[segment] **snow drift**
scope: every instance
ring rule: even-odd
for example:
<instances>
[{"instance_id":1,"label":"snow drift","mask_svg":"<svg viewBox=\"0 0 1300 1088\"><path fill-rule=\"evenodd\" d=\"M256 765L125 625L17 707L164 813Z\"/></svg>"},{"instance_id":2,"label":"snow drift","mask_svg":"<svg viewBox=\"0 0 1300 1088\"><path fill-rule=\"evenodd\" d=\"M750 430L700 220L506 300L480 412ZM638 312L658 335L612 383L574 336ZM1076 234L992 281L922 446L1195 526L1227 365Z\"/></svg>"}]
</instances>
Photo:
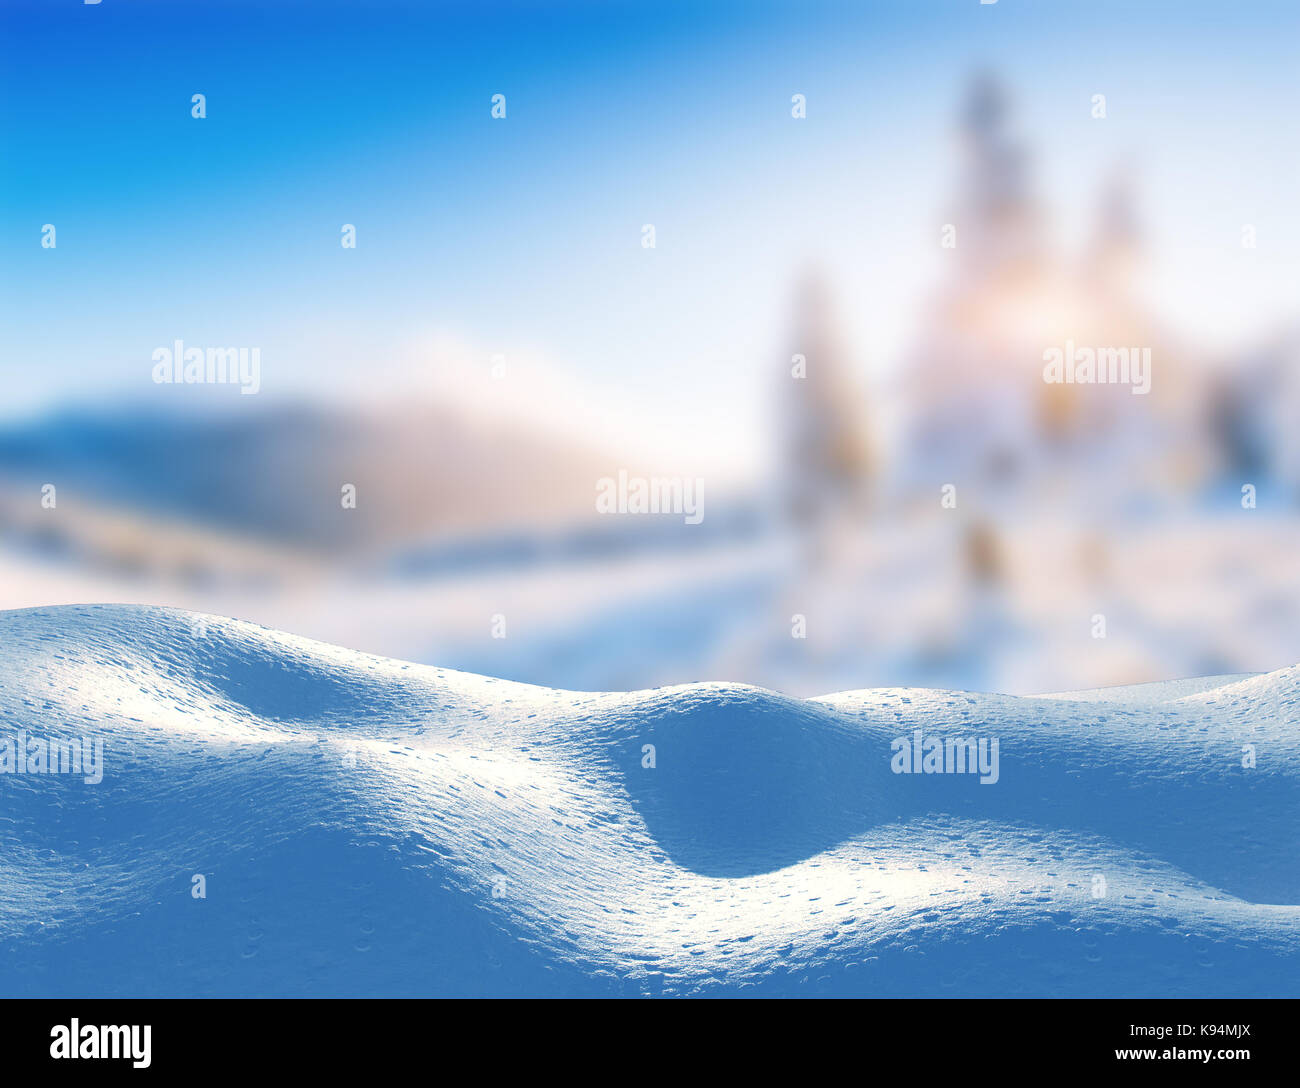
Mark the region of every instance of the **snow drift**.
<instances>
[{"instance_id":1,"label":"snow drift","mask_svg":"<svg viewBox=\"0 0 1300 1088\"><path fill-rule=\"evenodd\" d=\"M0 774L0 994L15 995L1154 995L1300 995L1300 670L1034 698L904 689L851 692L804 702L742 685L703 684L624 694L562 692L378 658L228 620L157 608L95 606L1 612L0 734L103 738L105 775L97 785L72 775ZM995 784L969 774L894 774L893 743L923 736L997 738L1001 763Z\"/></svg>"}]
</instances>

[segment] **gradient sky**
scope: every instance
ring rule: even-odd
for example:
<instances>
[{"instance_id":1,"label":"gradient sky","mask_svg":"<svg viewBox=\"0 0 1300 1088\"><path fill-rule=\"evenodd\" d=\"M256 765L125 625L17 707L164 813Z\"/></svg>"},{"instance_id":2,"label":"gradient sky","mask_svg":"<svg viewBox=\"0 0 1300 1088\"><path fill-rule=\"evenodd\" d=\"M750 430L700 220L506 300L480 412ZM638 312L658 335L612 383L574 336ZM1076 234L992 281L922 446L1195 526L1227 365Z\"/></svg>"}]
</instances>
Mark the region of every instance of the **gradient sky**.
<instances>
[{"instance_id":1,"label":"gradient sky","mask_svg":"<svg viewBox=\"0 0 1300 1088\"><path fill-rule=\"evenodd\" d=\"M895 0L838 4L276 2L2 2L0 282L5 415L102 395L159 396L149 380L151 350L178 337L197 345L261 346L265 397L374 398L483 383L493 353L504 353L516 402L566 428L673 450L715 468L747 460L762 444L762 412L789 348L791 285L810 261L829 271L864 374L876 380L895 367L945 262L937 240L954 179L952 117L972 69L987 64L1009 83L1042 193L1070 245L1087 231L1098 185L1118 163L1135 164L1152 259L1147 292L1181 330L1217 351L1263 338L1295 312L1300 227L1295 198L1300 7L1291 0L998 0ZM1239 249L1241 224L1257 225L1259 249ZM1109 119L1091 120L1090 96L1107 94ZM807 95L808 119L790 119L790 95ZM507 94L508 119L490 119L490 97ZM357 225L358 249L340 248L341 224ZM207 95L207 119L190 118L192 93ZM45 222L58 227L58 250L40 248ZM657 249L640 247L641 224L656 224Z\"/></svg>"}]
</instances>

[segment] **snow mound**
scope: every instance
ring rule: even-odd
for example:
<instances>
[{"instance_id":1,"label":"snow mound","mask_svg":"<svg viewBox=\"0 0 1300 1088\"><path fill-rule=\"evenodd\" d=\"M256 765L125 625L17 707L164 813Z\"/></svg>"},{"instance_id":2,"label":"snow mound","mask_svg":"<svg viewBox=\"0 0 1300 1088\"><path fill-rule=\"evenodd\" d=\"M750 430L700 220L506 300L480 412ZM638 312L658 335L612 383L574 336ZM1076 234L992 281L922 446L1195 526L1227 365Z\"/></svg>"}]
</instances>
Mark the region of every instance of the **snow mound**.
<instances>
[{"instance_id":1,"label":"snow mound","mask_svg":"<svg viewBox=\"0 0 1300 1088\"><path fill-rule=\"evenodd\" d=\"M1300 670L1034 698L911 689L852 692L804 701L741 685L704 684L620 694L564 692L372 657L227 619L151 607L91 606L0 612L4 657L0 696L4 736L103 738L104 780L38 773L0 774L0 994L15 995L820 994L891 995L1300 995ZM898 747L933 738L997 740L996 782L972 773L895 774Z\"/></svg>"}]
</instances>

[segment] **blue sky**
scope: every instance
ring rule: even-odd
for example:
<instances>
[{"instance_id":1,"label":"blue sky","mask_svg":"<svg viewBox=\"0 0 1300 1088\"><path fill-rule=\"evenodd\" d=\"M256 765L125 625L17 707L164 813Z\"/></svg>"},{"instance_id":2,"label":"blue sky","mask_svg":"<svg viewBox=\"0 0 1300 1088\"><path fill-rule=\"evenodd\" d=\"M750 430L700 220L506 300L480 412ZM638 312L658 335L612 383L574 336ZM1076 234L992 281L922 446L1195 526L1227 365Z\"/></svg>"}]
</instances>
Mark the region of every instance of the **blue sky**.
<instances>
[{"instance_id":1,"label":"blue sky","mask_svg":"<svg viewBox=\"0 0 1300 1088\"><path fill-rule=\"evenodd\" d=\"M954 176L951 123L963 85L975 66L993 66L1013 89L1041 194L1056 211L1067 243L1085 231L1097 186L1116 163L1135 160L1153 253L1151 293L1170 316L1215 347L1267 332L1296 294L1296 69L1300 12L1293 3L1075 0L896 0L848 4L186 2L6 2L2 14L0 305L6 329L0 360L9 415L78 397L149 396L150 351L179 337L193 344L262 346L265 396L378 397L466 379L498 352L559 394L540 413L573 412L576 428L625 434L727 463L752 451L769 385L787 353L790 294L798 271L813 261L830 271L864 374L889 373L944 266L936 238ZM1259 225L1259 251L1243 255L1236 240L1243 222ZM1107 93L1109 119L1090 119L1089 98ZM808 119L790 119L790 94L807 95ZM40 248L41 224L56 224L58 249ZM358 249L339 246L341 224L357 225ZM508 119L490 118L492 94L507 95ZM207 119L190 118L190 96L207 95ZM640 247L641 224L656 224L657 249Z\"/></svg>"}]
</instances>

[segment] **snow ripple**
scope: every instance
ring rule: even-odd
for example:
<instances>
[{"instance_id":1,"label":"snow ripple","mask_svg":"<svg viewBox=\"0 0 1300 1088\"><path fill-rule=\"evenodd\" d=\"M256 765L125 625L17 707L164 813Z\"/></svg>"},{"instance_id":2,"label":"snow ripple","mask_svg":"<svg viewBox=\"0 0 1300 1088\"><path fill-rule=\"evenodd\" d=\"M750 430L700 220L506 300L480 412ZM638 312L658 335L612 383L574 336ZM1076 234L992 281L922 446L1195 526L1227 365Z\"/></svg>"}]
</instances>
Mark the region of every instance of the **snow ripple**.
<instances>
[{"instance_id":1,"label":"snow ripple","mask_svg":"<svg viewBox=\"0 0 1300 1088\"><path fill-rule=\"evenodd\" d=\"M703 684L632 693L569 693L377 658L226 619L151 607L91 606L0 612L5 657L0 692L0 743L10 735L103 737L107 770L99 785L57 775L0 774L0 993L7 995L803 994L910 995L1293 995L1300 993L1300 670L1034 698L911 689L850 692L804 701L741 685ZM891 741L920 729L926 737L995 737L1000 745L999 781L981 786L976 775L891 773Z\"/></svg>"}]
</instances>

